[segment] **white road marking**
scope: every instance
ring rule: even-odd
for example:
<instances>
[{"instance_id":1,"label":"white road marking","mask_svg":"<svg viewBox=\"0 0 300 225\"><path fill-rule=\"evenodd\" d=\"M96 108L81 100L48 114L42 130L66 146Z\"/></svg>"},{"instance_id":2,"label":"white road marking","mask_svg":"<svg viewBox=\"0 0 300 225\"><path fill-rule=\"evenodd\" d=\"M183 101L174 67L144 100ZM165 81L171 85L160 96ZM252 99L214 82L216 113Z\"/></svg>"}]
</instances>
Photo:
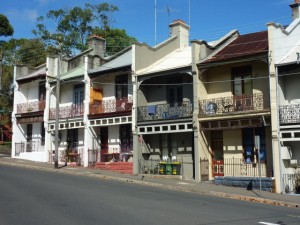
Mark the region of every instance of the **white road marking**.
<instances>
[{"instance_id":1,"label":"white road marking","mask_svg":"<svg viewBox=\"0 0 300 225\"><path fill-rule=\"evenodd\" d=\"M278 224L270 223L266 222L259 222L259 224L272 225L280 225Z\"/></svg>"},{"instance_id":2,"label":"white road marking","mask_svg":"<svg viewBox=\"0 0 300 225\"><path fill-rule=\"evenodd\" d=\"M298 215L286 215L289 217L300 218L300 216Z\"/></svg>"}]
</instances>

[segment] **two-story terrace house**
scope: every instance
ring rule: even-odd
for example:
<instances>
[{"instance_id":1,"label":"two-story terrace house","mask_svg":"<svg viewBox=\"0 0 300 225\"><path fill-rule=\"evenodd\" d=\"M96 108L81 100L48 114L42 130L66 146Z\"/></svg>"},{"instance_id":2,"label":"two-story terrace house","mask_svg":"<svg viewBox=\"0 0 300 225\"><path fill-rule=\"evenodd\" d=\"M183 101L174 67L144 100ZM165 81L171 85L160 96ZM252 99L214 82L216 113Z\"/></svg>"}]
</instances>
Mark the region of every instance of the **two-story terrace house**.
<instances>
[{"instance_id":1,"label":"two-story terrace house","mask_svg":"<svg viewBox=\"0 0 300 225\"><path fill-rule=\"evenodd\" d=\"M223 177L235 180L236 178L247 177L251 180L258 176L265 177L273 177L272 150L271 132L270 123L270 106L268 62L268 32L265 31L241 35L236 31L230 37L225 45L217 50L212 52L210 46L204 42L194 42L194 58L196 59L193 71L197 76L196 85L199 111L198 112L198 139L197 144L200 149L200 155L202 167L200 165L201 175L207 173L209 179L214 179L219 178L223 181ZM255 137L258 137L260 144L259 148L260 155L255 148ZM203 172L203 170L208 170L208 172Z\"/></svg>"},{"instance_id":2,"label":"two-story terrace house","mask_svg":"<svg viewBox=\"0 0 300 225\"><path fill-rule=\"evenodd\" d=\"M191 48L189 45L189 26L180 20L176 20L170 25L171 37L165 41L153 47L143 44L138 44L134 45L135 60L134 75L134 89L135 93L134 116L135 114L133 130L135 135L134 150L137 154L140 173L158 173L160 168L160 174L171 175L176 175L180 174L186 178L194 178L194 164L193 127L192 117L193 109L193 80L191 72Z\"/></svg>"},{"instance_id":3,"label":"two-story terrace house","mask_svg":"<svg viewBox=\"0 0 300 225\"><path fill-rule=\"evenodd\" d=\"M12 115L12 125L13 129L12 146L12 157L14 157L36 161L46 162L48 155L45 145L44 115L46 91L46 63L35 68L30 68L26 66L15 66L14 71L14 103Z\"/></svg>"},{"instance_id":4,"label":"two-story terrace house","mask_svg":"<svg viewBox=\"0 0 300 225\"><path fill-rule=\"evenodd\" d=\"M300 149L299 145L300 141L300 94L299 90L300 84L300 43L299 39L300 35L300 3L297 1L290 5L292 10L293 20L289 26L284 27L280 24L270 23L268 24L270 55L270 74L273 80L271 92L272 100L272 126L273 136L277 138L273 148L277 153L277 158L281 160L276 161L277 170L280 170L280 177L278 186L283 193L300 193L300 178L299 174L300 160Z\"/></svg>"},{"instance_id":5,"label":"two-story terrace house","mask_svg":"<svg viewBox=\"0 0 300 225\"><path fill-rule=\"evenodd\" d=\"M132 128L132 107L133 103L132 94L132 48L131 46L108 58L108 62L98 67L88 70L88 88L90 91L87 97L89 101L88 113L89 129L86 135L87 139L86 143L89 149L89 163L95 164L97 162L97 167L106 167L107 165L120 167L122 163L123 173L126 166L127 172L132 173L132 162L133 151ZM110 162L109 164L105 162Z\"/></svg>"},{"instance_id":6,"label":"two-story terrace house","mask_svg":"<svg viewBox=\"0 0 300 225\"><path fill-rule=\"evenodd\" d=\"M88 104L89 80L87 74L88 70L101 65L105 60L104 56L105 40L97 36L93 36L88 39L88 49L75 57L68 59L49 59L50 63L47 79L47 100L45 118L47 122L46 129L47 127L46 138L47 147L50 151L50 153L56 157L48 159L51 161L53 160L57 163L62 163L81 164L88 165L88 147L85 143L86 131L88 128L87 116L88 110Z\"/></svg>"}]
</instances>

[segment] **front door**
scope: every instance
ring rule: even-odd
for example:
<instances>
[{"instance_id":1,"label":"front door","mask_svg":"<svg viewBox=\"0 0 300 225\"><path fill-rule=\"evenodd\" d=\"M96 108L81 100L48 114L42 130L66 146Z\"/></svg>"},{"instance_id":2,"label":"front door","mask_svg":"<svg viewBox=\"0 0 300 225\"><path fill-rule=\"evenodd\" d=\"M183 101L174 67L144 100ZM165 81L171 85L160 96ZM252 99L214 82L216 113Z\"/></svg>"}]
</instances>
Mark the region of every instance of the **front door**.
<instances>
[{"instance_id":1,"label":"front door","mask_svg":"<svg viewBox=\"0 0 300 225\"><path fill-rule=\"evenodd\" d=\"M27 138L27 144L26 151L29 152L33 151L34 149L33 143L32 141L32 137L33 125L31 124L27 124L27 135L26 140Z\"/></svg>"},{"instance_id":2,"label":"front door","mask_svg":"<svg viewBox=\"0 0 300 225\"><path fill-rule=\"evenodd\" d=\"M223 131L212 131L211 134L211 141L212 157L213 175L214 176L224 176L224 168L223 149Z\"/></svg>"},{"instance_id":3,"label":"front door","mask_svg":"<svg viewBox=\"0 0 300 225\"><path fill-rule=\"evenodd\" d=\"M107 158L108 154L108 127L101 127L100 132L101 149L101 161L104 162L108 160Z\"/></svg>"}]
</instances>

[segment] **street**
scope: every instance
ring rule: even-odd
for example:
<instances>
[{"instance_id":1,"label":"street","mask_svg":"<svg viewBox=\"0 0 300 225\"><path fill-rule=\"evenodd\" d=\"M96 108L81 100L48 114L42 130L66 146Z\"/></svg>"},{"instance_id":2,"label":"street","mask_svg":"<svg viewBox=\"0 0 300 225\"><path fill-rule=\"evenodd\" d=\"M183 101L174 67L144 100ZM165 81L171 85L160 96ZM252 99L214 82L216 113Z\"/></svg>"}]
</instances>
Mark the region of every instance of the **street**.
<instances>
[{"instance_id":1,"label":"street","mask_svg":"<svg viewBox=\"0 0 300 225\"><path fill-rule=\"evenodd\" d=\"M156 224L171 225L204 224L279 224L283 225L300 224L300 213L299 209L275 206L208 196L191 193L187 193L161 189L128 183L104 180L90 177L62 174L0 165L0 225L46 225L51 224L78 225L101 224L105 225L116 224L125 225Z\"/></svg>"}]
</instances>

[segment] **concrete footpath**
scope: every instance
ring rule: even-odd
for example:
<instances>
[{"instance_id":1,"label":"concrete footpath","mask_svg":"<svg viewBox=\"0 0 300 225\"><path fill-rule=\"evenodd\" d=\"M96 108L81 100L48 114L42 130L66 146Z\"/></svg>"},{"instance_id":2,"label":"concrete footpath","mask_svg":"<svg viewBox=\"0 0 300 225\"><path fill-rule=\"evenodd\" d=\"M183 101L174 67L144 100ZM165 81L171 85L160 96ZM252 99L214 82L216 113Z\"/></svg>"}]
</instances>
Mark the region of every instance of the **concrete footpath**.
<instances>
[{"instance_id":1,"label":"concrete footpath","mask_svg":"<svg viewBox=\"0 0 300 225\"><path fill-rule=\"evenodd\" d=\"M275 194L270 192L255 190L249 191L243 188L223 186L224 185L215 185L212 181L197 183L192 180L184 180L176 179L173 177L166 177L158 175L133 175L123 174L111 171L90 168L63 166L57 169L54 169L54 165L50 163L45 163L33 162L25 160L15 159L0 154L0 166L3 165L13 166L27 168L40 170L57 173L71 174L76 175L87 176L102 179L111 180L136 184L149 186L159 188L193 193L212 196L248 201L281 206L299 208L300 206L300 195Z\"/></svg>"}]
</instances>

